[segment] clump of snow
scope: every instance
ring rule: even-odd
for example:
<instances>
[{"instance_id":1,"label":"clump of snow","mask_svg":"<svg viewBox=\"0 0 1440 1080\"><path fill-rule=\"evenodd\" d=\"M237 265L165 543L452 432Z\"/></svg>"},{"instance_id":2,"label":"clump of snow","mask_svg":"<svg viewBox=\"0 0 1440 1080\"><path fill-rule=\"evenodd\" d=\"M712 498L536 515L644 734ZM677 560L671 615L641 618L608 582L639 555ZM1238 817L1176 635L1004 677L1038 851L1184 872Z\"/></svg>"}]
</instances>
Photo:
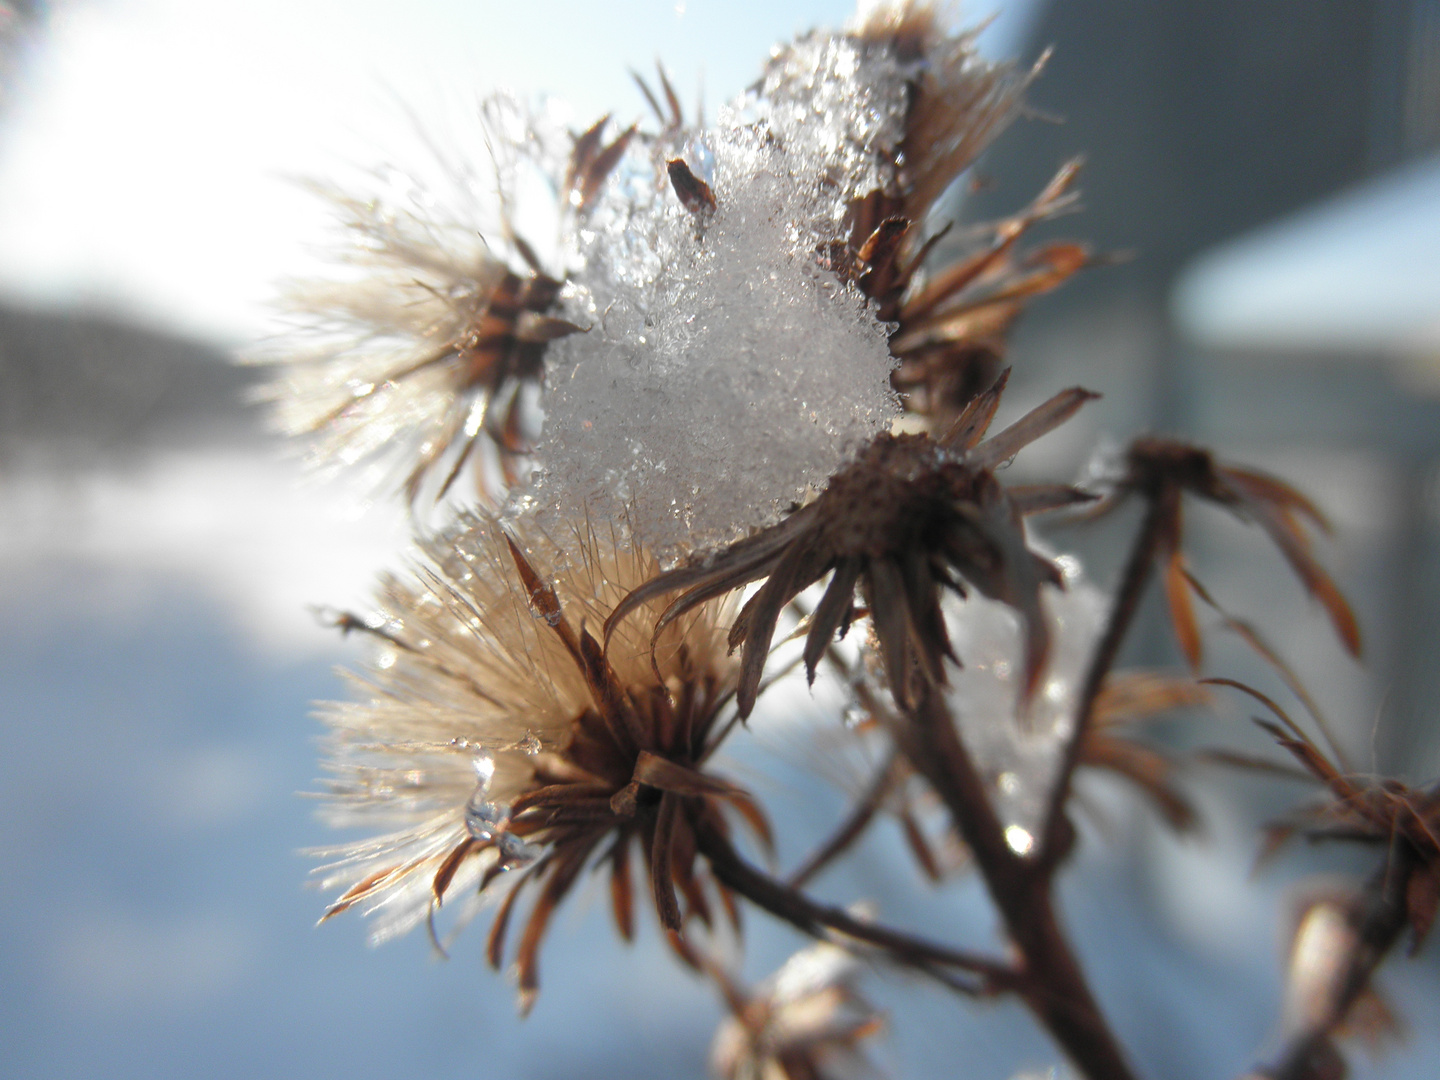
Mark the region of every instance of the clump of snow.
<instances>
[{"instance_id":1,"label":"clump of snow","mask_svg":"<svg viewBox=\"0 0 1440 1080\"><path fill-rule=\"evenodd\" d=\"M587 217L574 230L567 259L574 267L562 317L590 329L550 347L538 480L515 505L568 521L583 515L624 521L639 540L666 560L733 539L774 519L824 481L897 414L887 333L861 292L824 269L831 245L848 241L846 215L853 199L892 182L894 148L904 131L905 71L884 50L843 37L816 34L777 54L757 88L721 112L715 127L634 141ZM666 163L677 156L715 193L716 209L698 214L684 207L670 186Z\"/></svg>"},{"instance_id":2,"label":"clump of snow","mask_svg":"<svg viewBox=\"0 0 1440 1080\"><path fill-rule=\"evenodd\" d=\"M1046 587L1041 600L1050 633L1050 656L1027 713L1020 715L1019 702L1023 657L1019 618L1013 608L974 593L964 601L947 599L946 627L964 667L950 672L949 704L965 743L990 787L992 800L1012 848L1024 855L1035 841L1066 742L1073 731L1087 665L1109 609L1109 598L1084 578L1077 559L1062 555L1058 560L1066 583L1065 591Z\"/></svg>"},{"instance_id":3,"label":"clump of snow","mask_svg":"<svg viewBox=\"0 0 1440 1080\"><path fill-rule=\"evenodd\" d=\"M740 105L753 110L789 154L806 162L813 177L828 189L832 224L838 223L848 202L877 190L893 186L894 156L903 138L910 93L908 83L916 76L918 63L898 63L889 47L878 42L867 44L854 37L813 32L777 52L768 66L757 91Z\"/></svg>"}]
</instances>

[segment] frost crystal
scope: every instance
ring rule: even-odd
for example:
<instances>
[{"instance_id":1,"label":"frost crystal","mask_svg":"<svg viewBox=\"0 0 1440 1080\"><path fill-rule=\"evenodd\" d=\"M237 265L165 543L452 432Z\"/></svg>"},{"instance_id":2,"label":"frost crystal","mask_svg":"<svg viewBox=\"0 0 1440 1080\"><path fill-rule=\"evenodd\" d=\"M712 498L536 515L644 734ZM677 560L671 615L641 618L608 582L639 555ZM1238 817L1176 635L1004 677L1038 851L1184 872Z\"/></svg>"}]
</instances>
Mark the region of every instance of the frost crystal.
<instances>
[{"instance_id":1,"label":"frost crystal","mask_svg":"<svg viewBox=\"0 0 1440 1080\"><path fill-rule=\"evenodd\" d=\"M889 383L888 333L861 292L823 268L830 245L846 242L851 201L892 183L894 149L904 132L905 69L882 48L845 37L811 35L775 57L758 88L721 112L717 126L702 132L677 131L631 148L575 237L573 291L562 315L590 330L552 346L539 482L525 500L571 520L580 514L627 519L639 538L668 558L727 541L769 522L832 474L855 448L886 427L899 410ZM672 192L665 164L677 157L714 193L716 209L695 214Z\"/></svg>"},{"instance_id":2,"label":"frost crystal","mask_svg":"<svg viewBox=\"0 0 1440 1080\"><path fill-rule=\"evenodd\" d=\"M1052 641L1049 660L1026 715L1019 715L1018 694L1022 678L1022 649L1019 619L1013 608L977 595L947 604L947 630L964 667L950 671L949 702L966 744L987 781L1009 845L1020 855L1032 848L1065 742L1074 728L1075 714L1093 644L1101 632L1109 602L1102 592L1085 580L1076 560L1063 556L1058 560L1067 586L1064 591L1047 588L1041 597Z\"/></svg>"}]
</instances>

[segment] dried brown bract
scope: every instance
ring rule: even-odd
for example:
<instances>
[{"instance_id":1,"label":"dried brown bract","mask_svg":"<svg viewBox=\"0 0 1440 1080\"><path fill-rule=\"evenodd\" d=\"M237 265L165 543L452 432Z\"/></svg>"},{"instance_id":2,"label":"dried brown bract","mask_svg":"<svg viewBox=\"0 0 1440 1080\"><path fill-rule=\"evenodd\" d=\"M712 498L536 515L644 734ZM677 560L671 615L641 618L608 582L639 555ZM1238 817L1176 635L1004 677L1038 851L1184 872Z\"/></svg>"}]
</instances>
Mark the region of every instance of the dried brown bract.
<instances>
[{"instance_id":1,"label":"dried brown bract","mask_svg":"<svg viewBox=\"0 0 1440 1080\"><path fill-rule=\"evenodd\" d=\"M730 892L697 869L696 830L723 836L728 830L722 806L737 812L765 842L769 833L763 814L743 791L706 771L705 762L725 729L719 722L732 700L735 676L712 607L656 630L650 618L614 639L608 658L589 631L632 583L653 570L653 563L587 535L567 550L533 534L527 551L485 521L474 520L431 546L435 566L415 585L389 582L382 619L366 622L384 648L374 667L359 680L362 702L329 706L324 714L333 731L329 814L343 823L382 821L399 830L326 853L335 860L324 869L326 887L345 886L325 917L358 905L383 916L379 936L407 929L459 895L510 885L491 927L487 956L498 968L514 910L525 892L534 895L516 955L522 1008L527 1008L538 986L538 950L552 912L592 861L609 871L616 924L626 939L634 932L632 851L640 849L662 926L678 932L687 916L710 923L716 899L734 918Z\"/></svg>"},{"instance_id":2,"label":"dried brown bract","mask_svg":"<svg viewBox=\"0 0 1440 1080\"><path fill-rule=\"evenodd\" d=\"M583 213L591 207L602 186L624 155L637 130L634 124L608 143L604 143L604 132L611 118L608 114L575 138L562 189L565 201L578 212Z\"/></svg>"},{"instance_id":3,"label":"dried brown bract","mask_svg":"<svg viewBox=\"0 0 1440 1080\"><path fill-rule=\"evenodd\" d=\"M662 135L673 135L685 127L684 113L679 98L663 65L657 62L657 75L666 104L663 108L650 86L638 72L631 71L632 78L659 121ZM703 115L697 119L699 126L704 127Z\"/></svg>"},{"instance_id":4,"label":"dried brown bract","mask_svg":"<svg viewBox=\"0 0 1440 1080\"><path fill-rule=\"evenodd\" d=\"M709 186L692 172L683 159L675 158L667 161L667 172L674 192L688 211L697 215L713 212L717 205L715 196Z\"/></svg>"},{"instance_id":5,"label":"dried brown bract","mask_svg":"<svg viewBox=\"0 0 1440 1080\"><path fill-rule=\"evenodd\" d=\"M625 597L605 624L608 636L632 610L666 593L681 591L656 623L657 630L706 601L763 578L768 579L740 611L728 634L731 648L743 647L738 697L741 716L751 713L780 612L802 591L832 571L831 580L812 617L803 656L810 677L831 639L846 631L855 614L855 589L862 587L896 700L907 704L915 677L942 684L944 657L955 659L939 606L942 587L964 596L967 584L1016 608L1027 626L1026 687L1032 687L1046 657L1047 633L1039 608L1040 584L1061 582L1057 569L1026 547L1022 515L1085 498L1068 488L1027 489L1009 495L992 470L1068 417L1093 395L1080 389L1063 392L987 442L980 443L998 402L998 389L937 440L927 435L881 435L830 480L821 496L776 525L699 560L656 577Z\"/></svg>"}]
</instances>

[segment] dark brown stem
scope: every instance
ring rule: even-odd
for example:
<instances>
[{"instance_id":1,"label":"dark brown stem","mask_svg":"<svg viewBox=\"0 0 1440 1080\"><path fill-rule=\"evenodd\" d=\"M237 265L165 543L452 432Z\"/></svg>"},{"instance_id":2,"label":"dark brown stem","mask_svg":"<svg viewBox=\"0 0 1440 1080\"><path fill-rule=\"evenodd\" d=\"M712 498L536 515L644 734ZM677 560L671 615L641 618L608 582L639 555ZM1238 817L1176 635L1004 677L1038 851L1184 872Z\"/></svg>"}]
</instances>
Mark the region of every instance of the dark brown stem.
<instances>
[{"instance_id":1,"label":"dark brown stem","mask_svg":"<svg viewBox=\"0 0 1440 1080\"><path fill-rule=\"evenodd\" d=\"M1079 764L1093 719L1096 701L1118 657L1119 651L1137 613L1156 558L1163 533L1175 510L1174 501L1181 495L1176 488L1163 487L1149 496L1146 513L1127 560L1116 599L1103 635L1090 661L1078 706L1074 731L1065 747L1060 769L1056 777L1039 839L1037 861L1051 872L1064 856L1071 840L1066 808L1075 771Z\"/></svg>"},{"instance_id":2,"label":"dark brown stem","mask_svg":"<svg viewBox=\"0 0 1440 1080\"><path fill-rule=\"evenodd\" d=\"M1411 841L1398 835L1383 863L1350 907L1348 918L1357 938L1329 1007L1310 1027L1292 1036L1274 1065L1257 1070L1255 1075L1276 1080L1316 1080L1331 1075L1336 1052L1331 1043L1332 1036L1408 924L1407 887L1418 860Z\"/></svg>"},{"instance_id":3,"label":"dark brown stem","mask_svg":"<svg viewBox=\"0 0 1440 1080\"><path fill-rule=\"evenodd\" d=\"M1057 918L1050 893L1051 876L1039 862L1021 856L1007 844L1003 826L995 814L982 779L964 747L939 691L927 686L906 719L896 727L897 741L913 767L925 776L950 811L958 830L969 846L1022 961L1024 978L1018 988L1027 1004L1080 1071L1091 1080L1133 1080L1134 1076L1090 989Z\"/></svg>"},{"instance_id":4,"label":"dark brown stem","mask_svg":"<svg viewBox=\"0 0 1440 1080\"><path fill-rule=\"evenodd\" d=\"M848 849L863 833L878 812L886 796L896 783L896 755L892 753L877 772L875 779L840 826L788 879L789 886L797 889L802 887L834 859Z\"/></svg>"},{"instance_id":5,"label":"dark brown stem","mask_svg":"<svg viewBox=\"0 0 1440 1080\"><path fill-rule=\"evenodd\" d=\"M994 959L928 942L877 923L862 920L841 909L818 903L797 890L773 878L746 862L734 849L727 837L710 823L700 823L696 829L696 842L718 879L730 889L811 936L828 941L824 928L880 949L896 961L937 978L951 988L973 995L1018 988L1020 977L1014 968ZM980 982L960 982L944 973L945 968L956 968L980 976Z\"/></svg>"}]
</instances>

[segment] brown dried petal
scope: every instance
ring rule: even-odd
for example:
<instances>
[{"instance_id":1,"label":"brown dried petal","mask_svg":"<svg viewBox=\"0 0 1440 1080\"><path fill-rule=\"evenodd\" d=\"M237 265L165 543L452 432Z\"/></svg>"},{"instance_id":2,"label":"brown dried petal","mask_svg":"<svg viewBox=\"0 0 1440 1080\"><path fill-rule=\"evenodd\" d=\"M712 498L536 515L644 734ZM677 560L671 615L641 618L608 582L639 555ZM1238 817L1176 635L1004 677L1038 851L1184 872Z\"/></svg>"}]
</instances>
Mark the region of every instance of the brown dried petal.
<instances>
[{"instance_id":1,"label":"brown dried petal","mask_svg":"<svg viewBox=\"0 0 1440 1080\"><path fill-rule=\"evenodd\" d=\"M989 388L970 401L954 422L936 440L943 445L966 451L972 450L984 437L994 417L1010 376L1010 369L1006 368Z\"/></svg>"},{"instance_id":2,"label":"brown dried petal","mask_svg":"<svg viewBox=\"0 0 1440 1080\"><path fill-rule=\"evenodd\" d=\"M612 847L610 855L611 864L610 887L613 917L621 936L627 943L633 941L634 934L633 885L629 869L630 838L623 834Z\"/></svg>"},{"instance_id":3,"label":"brown dried petal","mask_svg":"<svg viewBox=\"0 0 1440 1080\"><path fill-rule=\"evenodd\" d=\"M1190 585L1183 555L1177 546L1166 552L1163 579L1164 589L1173 627L1181 649L1192 671L1199 671L1202 659L1202 643L1191 597Z\"/></svg>"},{"instance_id":4,"label":"brown dried petal","mask_svg":"<svg viewBox=\"0 0 1440 1080\"><path fill-rule=\"evenodd\" d=\"M1027 445L1058 427L1076 413L1087 402L1098 399L1101 395L1080 387L1074 387L1059 393L1027 414L998 434L971 450L967 455L967 462L977 468L992 469L1013 457Z\"/></svg>"},{"instance_id":5,"label":"brown dried petal","mask_svg":"<svg viewBox=\"0 0 1440 1080\"><path fill-rule=\"evenodd\" d=\"M658 807L650 856L650 869L657 912L663 926L667 929L679 931L682 925L682 918L674 887L672 856L672 842L679 806L679 797L667 791L662 796Z\"/></svg>"}]
</instances>

